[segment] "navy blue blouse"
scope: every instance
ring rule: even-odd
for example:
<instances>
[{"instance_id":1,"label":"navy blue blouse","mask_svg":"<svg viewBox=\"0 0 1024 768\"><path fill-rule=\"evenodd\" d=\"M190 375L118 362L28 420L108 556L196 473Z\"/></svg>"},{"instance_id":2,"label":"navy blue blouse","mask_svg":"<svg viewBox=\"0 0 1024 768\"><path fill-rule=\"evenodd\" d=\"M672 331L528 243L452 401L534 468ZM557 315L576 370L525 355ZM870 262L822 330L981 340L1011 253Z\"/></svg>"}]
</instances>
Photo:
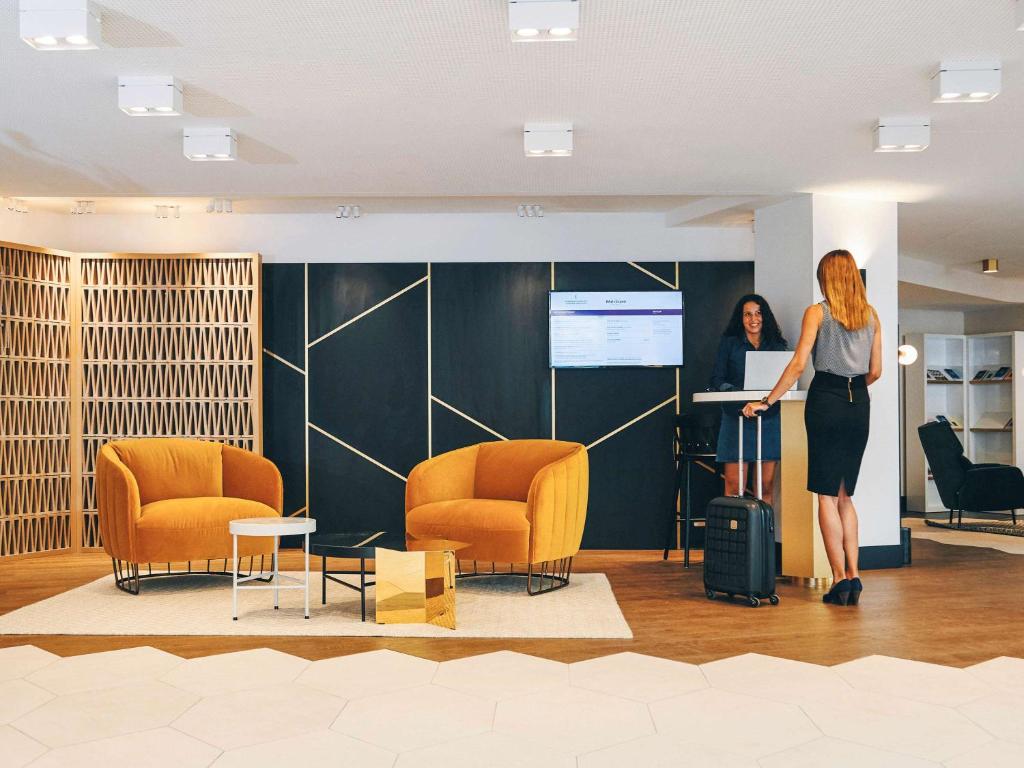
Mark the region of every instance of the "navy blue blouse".
<instances>
[{"instance_id":1,"label":"navy blue blouse","mask_svg":"<svg viewBox=\"0 0 1024 768\"><path fill-rule=\"evenodd\" d=\"M734 390L742 390L744 383L746 352L751 351L788 351L787 345L777 341L773 343L762 343L761 348L754 348L744 333L743 337L731 336L723 336L720 342L715 363L711 374L708 391L722 391L722 384L729 384ZM732 404L728 403L723 405L735 406L735 410L742 408L743 403ZM769 411L775 410L779 407L777 403Z\"/></svg>"}]
</instances>

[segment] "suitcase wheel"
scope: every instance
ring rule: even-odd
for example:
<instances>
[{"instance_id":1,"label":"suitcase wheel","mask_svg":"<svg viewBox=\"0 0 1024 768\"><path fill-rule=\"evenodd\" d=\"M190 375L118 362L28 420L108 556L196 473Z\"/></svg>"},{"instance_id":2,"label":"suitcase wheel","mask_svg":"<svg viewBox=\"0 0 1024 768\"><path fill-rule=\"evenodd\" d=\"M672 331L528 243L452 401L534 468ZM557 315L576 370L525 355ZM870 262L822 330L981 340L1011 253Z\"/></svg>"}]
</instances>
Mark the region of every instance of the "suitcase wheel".
<instances>
[{"instance_id":1,"label":"suitcase wheel","mask_svg":"<svg viewBox=\"0 0 1024 768\"><path fill-rule=\"evenodd\" d=\"M750 607L756 608L760 606L760 601L757 597L751 596L747 599Z\"/></svg>"},{"instance_id":2,"label":"suitcase wheel","mask_svg":"<svg viewBox=\"0 0 1024 768\"><path fill-rule=\"evenodd\" d=\"M779 604L780 600L779 596L777 594L773 594L769 596L769 601L771 605L776 606Z\"/></svg>"},{"instance_id":3,"label":"suitcase wheel","mask_svg":"<svg viewBox=\"0 0 1024 768\"><path fill-rule=\"evenodd\" d=\"M714 600L716 596L715 592L714 591L710 589L706 589L705 592L706 597L710 600Z\"/></svg>"}]
</instances>

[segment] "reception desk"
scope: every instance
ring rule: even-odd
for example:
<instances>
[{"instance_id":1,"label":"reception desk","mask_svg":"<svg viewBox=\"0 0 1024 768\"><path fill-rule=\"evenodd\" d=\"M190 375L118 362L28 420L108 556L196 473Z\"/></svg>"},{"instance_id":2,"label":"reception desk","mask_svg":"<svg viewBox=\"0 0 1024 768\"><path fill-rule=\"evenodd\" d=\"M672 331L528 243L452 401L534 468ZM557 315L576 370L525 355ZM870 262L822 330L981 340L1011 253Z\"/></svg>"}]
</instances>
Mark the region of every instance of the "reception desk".
<instances>
[{"instance_id":1,"label":"reception desk","mask_svg":"<svg viewBox=\"0 0 1024 768\"><path fill-rule=\"evenodd\" d=\"M815 494L806 490L807 474L807 443L804 422L804 408L807 392L794 390L786 393L779 401L781 408L781 458L776 483L778 489L776 495L781 532L782 552L782 574L795 580L813 583L832 577L821 537L817 514ZM697 392L693 399L696 404L756 402L768 394L768 391Z\"/></svg>"}]
</instances>

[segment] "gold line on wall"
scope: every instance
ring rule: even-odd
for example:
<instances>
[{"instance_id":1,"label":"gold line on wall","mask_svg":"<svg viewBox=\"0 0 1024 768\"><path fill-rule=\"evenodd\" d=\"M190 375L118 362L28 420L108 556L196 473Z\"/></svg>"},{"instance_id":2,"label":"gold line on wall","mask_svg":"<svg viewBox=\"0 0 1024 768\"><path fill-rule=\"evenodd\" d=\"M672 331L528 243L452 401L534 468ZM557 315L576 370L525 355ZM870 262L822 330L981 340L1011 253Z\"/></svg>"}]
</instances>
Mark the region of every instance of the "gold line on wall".
<instances>
[{"instance_id":1,"label":"gold line on wall","mask_svg":"<svg viewBox=\"0 0 1024 768\"><path fill-rule=\"evenodd\" d=\"M304 422L307 426L304 430L305 446L305 507L307 518L310 512L310 449L309 426L309 378L308 374L303 381L303 394ZM309 301L308 278L309 266L306 262L303 266L303 335L304 340L303 351L304 357L303 366L305 371L309 371L309 318L308 305Z\"/></svg>"},{"instance_id":2,"label":"gold line on wall","mask_svg":"<svg viewBox=\"0 0 1024 768\"><path fill-rule=\"evenodd\" d=\"M329 439L337 443L357 455L405 482L408 479L403 475L392 469L376 459L361 451L332 434L311 422L307 422L307 426L313 429Z\"/></svg>"},{"instance_id":3,"label":"gold line on wall","mask_svg":"<svg viewBox=\"0 0 1024 768\"><path fill-rule=\"evenodd\" d=\"M432 397L432 400L486 431L492 434L502 440L508 440L508 438L481 422L468 415L444 401L436 397Z\"/></svg>"},{"instance_id":4,"label":"gold line on wall","mask_svg":"<svg viewBox=\"0 0 1024 768\"><path fill-rule=\"evenodd\" d=\"M588 450L601 443L657 411L663 407L677 400L677 396L673 395L664 401L619 427L594 441L586 446Z\"/></svg>"},{"instance_id":5,"label":"gold line on wall","mask_svg":"<svg viewBox=\"0 0 1024 768\"><path fill-rule=\"evenodd\" d=\"M550 369L551 385L551 440L556 439L556 371L553 365ZM550 262L550 290L554 291L556 283L555 274L555 262ZM551 364L550 355L550 340L549 343L549 365ZM550 311L550 297L549 299L549 313Z\"/></svg>"},{"instance_id":6,"label":"gold line on wall","mask_svg":"<svg viewBox=\"0 0 1024 768\"><path fill-rule=\"evenodd\" d=\"M677 287L657 275L642 267L638 264L634 262L626 262L631 266L655 280L656 280L671 289L675 289Z\"/></svg>"},{"instance_id":7,"label":"gold line on wall","mask_svg":"<svg viewBox=\"0 0 1024 768\"><path fill-rule=\"evenodd\" d=\"M307 342L307 347L312 347L329 337L361 319L371 313L428 280L429 275L427 275L386 298L377 304L371 307L319 337L311 342Z\"/></svg>"},{"instance_id":8,"label":"gold line on wall","mask_svg":"<svg viewBox=\"0 0 1024 768\"><path fill-rule=\"evenodd\" d=\"M282 357L277 355L264 347L263 352L275 360L296 371L301 375L305 375L305 371Z\"/></svg>"},{"instance_id":9,"label":"gold line on wall","mask_svg":"<svg viewBox=\"0 0 1024 768\"><path fill-rule=\"evenodd\" d=\"M428 459L433 456L432 449L432 278L432 270L431 263L427 262L427 314L426 331L427 353L427 452Z\"/></svg>"}]
</instances>

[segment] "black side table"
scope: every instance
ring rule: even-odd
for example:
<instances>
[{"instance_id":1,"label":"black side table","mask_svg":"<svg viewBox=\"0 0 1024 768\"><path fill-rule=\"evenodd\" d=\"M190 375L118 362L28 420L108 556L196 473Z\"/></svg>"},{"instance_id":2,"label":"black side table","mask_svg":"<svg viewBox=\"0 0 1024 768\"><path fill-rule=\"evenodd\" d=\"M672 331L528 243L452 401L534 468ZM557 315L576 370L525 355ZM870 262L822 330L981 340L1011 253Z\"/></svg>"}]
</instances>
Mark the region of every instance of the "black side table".
<instances>
[{"instance_id":1,"label":"black side table","mask_svg":"<svg viewBox=\"0 0 1024 768\"><path fill-rule=\"evenodd\" d=\"M366 620L366 588L375 585L376 581L367 581L366 561L375 559L375 550L379 547L398 550L405 550L405 538L403 534L397 534L385 531L320 534L311 537L310 554L321 556L322 574L322 604L326 604L326 585L328 580L360 593L362 622ZM359 570L328 570L328 558L358 559L360 563ZM350 583L338 577L346 575L359 575L359 584Z\"/></svg>"}]
</instances>

